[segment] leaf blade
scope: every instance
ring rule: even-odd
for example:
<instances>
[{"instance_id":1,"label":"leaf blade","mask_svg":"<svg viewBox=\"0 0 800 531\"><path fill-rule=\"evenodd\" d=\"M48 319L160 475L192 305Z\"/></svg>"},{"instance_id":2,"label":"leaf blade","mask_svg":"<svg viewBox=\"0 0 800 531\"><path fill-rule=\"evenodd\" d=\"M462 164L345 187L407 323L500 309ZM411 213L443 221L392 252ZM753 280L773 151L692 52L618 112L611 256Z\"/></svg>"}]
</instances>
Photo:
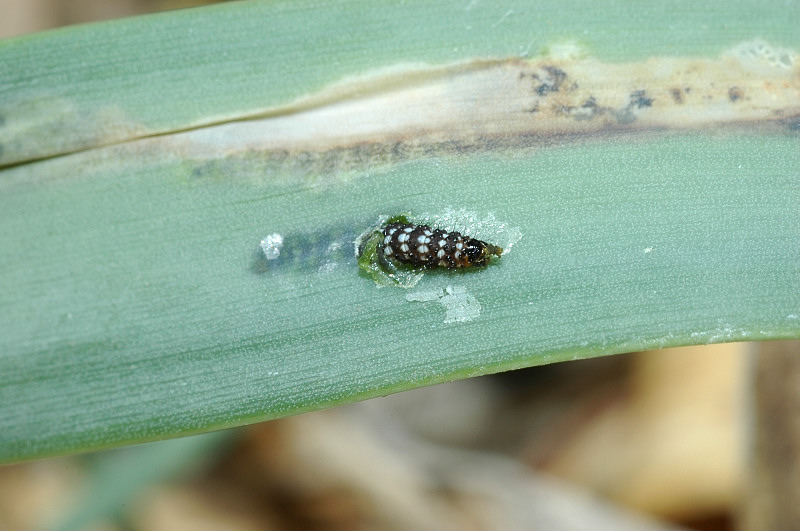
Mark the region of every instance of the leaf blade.
<instances>
[{"instance_id":1,"label":"leaf blade","mask_svg":"<svg viewBox=\"0 0 800 531\"><path fill-rule=\"evenodd\" d=\"M737 340L797 337L800 284L796 176L800 167L794 137L680 135L656 139L632 150L627 142L555 149L508 159L489 154L412 163L324 190L287 187L282 193L228 179L194 178L190 169L170 163L109 175L107 168L43 187L25 181L2 199L5 213L44 204L52 216L40 215L15 232L3 229L9 259L2 306L16 308L16 316L4 322L4 367L2 444L4 461L190 433L287 415L452 379L561 360L667 346ZM385 212L389 203L417 213L462 206L474 212L495 212L499 220L523 228L523 239L497 266L471 275L433 275L422 280L432 286L463 285L482 303L481 316L469 323L446 324L441 306L406 301L404 289L381 288L360 275L353 256L330 271L312 264L264 275L256 267L259 240L268 232L319 234L324 249L326 234L348 234ZM485 176L494 174L496 183L487 190ZM47 181L57 172L41 171ZM729 159L735 141L737 159Z\"/></svg>"}]
</instances>

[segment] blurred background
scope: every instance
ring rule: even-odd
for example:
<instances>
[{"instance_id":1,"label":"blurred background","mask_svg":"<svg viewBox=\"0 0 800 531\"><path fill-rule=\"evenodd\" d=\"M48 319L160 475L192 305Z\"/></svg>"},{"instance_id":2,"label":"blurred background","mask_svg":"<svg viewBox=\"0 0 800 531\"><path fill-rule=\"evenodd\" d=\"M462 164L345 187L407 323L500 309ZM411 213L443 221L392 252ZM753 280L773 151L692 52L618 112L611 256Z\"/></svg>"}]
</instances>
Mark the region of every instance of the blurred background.
<instances>
[{"instance_id":1,"label":"blurred background","mask_svg":"<svg viewBox=\"0 0 800 531\"><path fill-rule=\"evenodd\" d=\"M646 352L551 365L429 387L333 409L221 432L79 456L47 460L0 468L0 529L117 529L156 530L195 529L433 529L654 530L666 529L733 530L748 477L746 458L748 365L754 345L741 343Z\"/></svg>"},{"instance_id":2,"label":"blurred background","mask_svg":"<svg viewBox=\"0 0 800 531\"><path fill-rule=\"evenodd\" d=\"M214 1L188 0L0 0L0 38L30 33L67 25L118 18L154 12L192 7L214 3Z\"/></svg>"},{"instance_id":3,"label":"blurred background","mask_svg":"<svg viewBox=\"0 0 800 531\"><path fill-rule=\"evenodd\" d=\"M799 342L776 342L757 345L745 343L663 350L551 365L440 385L333 409L222 432L78 456L0 467L0 530L69 529L114 530L427 529L664 530L800 529L800 517L787 527L771 515L799 499L798 437ZM0 0L0 39L66 25L210 3L187 0Z\"/></svg>"}]
</instances>

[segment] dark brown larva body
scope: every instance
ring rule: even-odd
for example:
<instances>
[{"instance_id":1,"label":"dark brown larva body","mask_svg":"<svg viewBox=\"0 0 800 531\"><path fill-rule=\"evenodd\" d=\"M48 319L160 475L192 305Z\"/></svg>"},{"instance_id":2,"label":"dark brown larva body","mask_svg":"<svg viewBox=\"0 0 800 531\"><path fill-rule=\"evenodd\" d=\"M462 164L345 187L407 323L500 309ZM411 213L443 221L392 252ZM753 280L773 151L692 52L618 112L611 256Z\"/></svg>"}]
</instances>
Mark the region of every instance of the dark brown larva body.
<instances>
[{"instance_id":1,"label":"dark brown larva body","mask_svg":"<svg viewBox=\"0 0 800 531\"><path fill-rule=\"evenodd\" d=\"M378 249L379 257L384 260L389 259L421 268L431 268L442 267L450 269L487 266L492 255L500 256L503 252L502 248L463 235L457 232L450 232L425 225L417 225L398 221L387 224L382 230L383 239Z\"/></svg>"}]
</instances>

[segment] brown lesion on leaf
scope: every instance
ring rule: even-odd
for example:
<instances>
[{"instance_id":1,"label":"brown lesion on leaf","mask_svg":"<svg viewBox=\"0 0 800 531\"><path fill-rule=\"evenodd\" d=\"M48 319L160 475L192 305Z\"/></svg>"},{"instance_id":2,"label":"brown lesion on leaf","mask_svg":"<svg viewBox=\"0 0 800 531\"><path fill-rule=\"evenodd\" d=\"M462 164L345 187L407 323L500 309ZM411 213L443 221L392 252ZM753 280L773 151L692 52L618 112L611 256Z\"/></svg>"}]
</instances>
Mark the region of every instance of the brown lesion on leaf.
<instances>
[{"instance_id":1,"label":"brown lesion on leaf","mask_svg":"<svg viewBox=\"0 0 800 531\"><path fill-rule=\"evenodd\" d=\"M633 63L607 63L591 57L560 59L549 57L534 59L483 60L436 68L407 67L341 83L322 92L244 120L172 135L190 158L205 158L255 154L285 169L287 165L311 172L340 172L413 158L477 151L547 146L595 136L643 131L690 130L770 123L789 131L800 119L800 59L790 64L769 65L734 51L716 59L655 57Z\"/></svg>"}]
</instances>

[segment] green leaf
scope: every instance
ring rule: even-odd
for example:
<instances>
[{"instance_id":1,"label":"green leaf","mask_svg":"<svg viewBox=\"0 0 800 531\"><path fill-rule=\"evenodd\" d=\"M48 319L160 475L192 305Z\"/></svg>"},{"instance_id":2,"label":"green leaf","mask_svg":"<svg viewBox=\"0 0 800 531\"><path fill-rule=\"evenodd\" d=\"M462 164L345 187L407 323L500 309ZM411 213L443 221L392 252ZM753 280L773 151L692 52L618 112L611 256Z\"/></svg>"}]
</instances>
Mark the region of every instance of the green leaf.
<instances>
[{"instance_id":1,"label":"green leaf","mask_svg":"<svg viewBox=\"0 0 800 531\"><path fill-rule=\"evenodd\" d=\"M485 70L473 59L514 57L567 38L580 40L601 60L639 60L654 55L716 55L741 41L760 36L797 49L796 12L743 2L719 8L692 5L693 12L648 4L631 13L630 3L552 8L527 2L505 7L453 3L323 4L306 2L232 4L56 31L0 43L0 99L2 158L0 181L0 463L196 433L314 410L443 381L558 361L676 345L800 337L800 143L791 114L771 112L745 127L699 127L680 132L616 124L583 134L562 130L557 137L510 135L468 143L451 131L441 139L284 150L263 147L277 139L258 130L374 95L391 93L392 81L436 83ZM358 267L352 243L382 217L400 214L452 226L510 250L483 270L427 272L414 288L380 287ZM334 143L350 134L340 121L299 136ZM268 261L259 243L272 234L283 238L280 258ZM758 6L763 17L741 17ZM363 77L383 68L385 76Z\"/></svg>"}]
</instances>

